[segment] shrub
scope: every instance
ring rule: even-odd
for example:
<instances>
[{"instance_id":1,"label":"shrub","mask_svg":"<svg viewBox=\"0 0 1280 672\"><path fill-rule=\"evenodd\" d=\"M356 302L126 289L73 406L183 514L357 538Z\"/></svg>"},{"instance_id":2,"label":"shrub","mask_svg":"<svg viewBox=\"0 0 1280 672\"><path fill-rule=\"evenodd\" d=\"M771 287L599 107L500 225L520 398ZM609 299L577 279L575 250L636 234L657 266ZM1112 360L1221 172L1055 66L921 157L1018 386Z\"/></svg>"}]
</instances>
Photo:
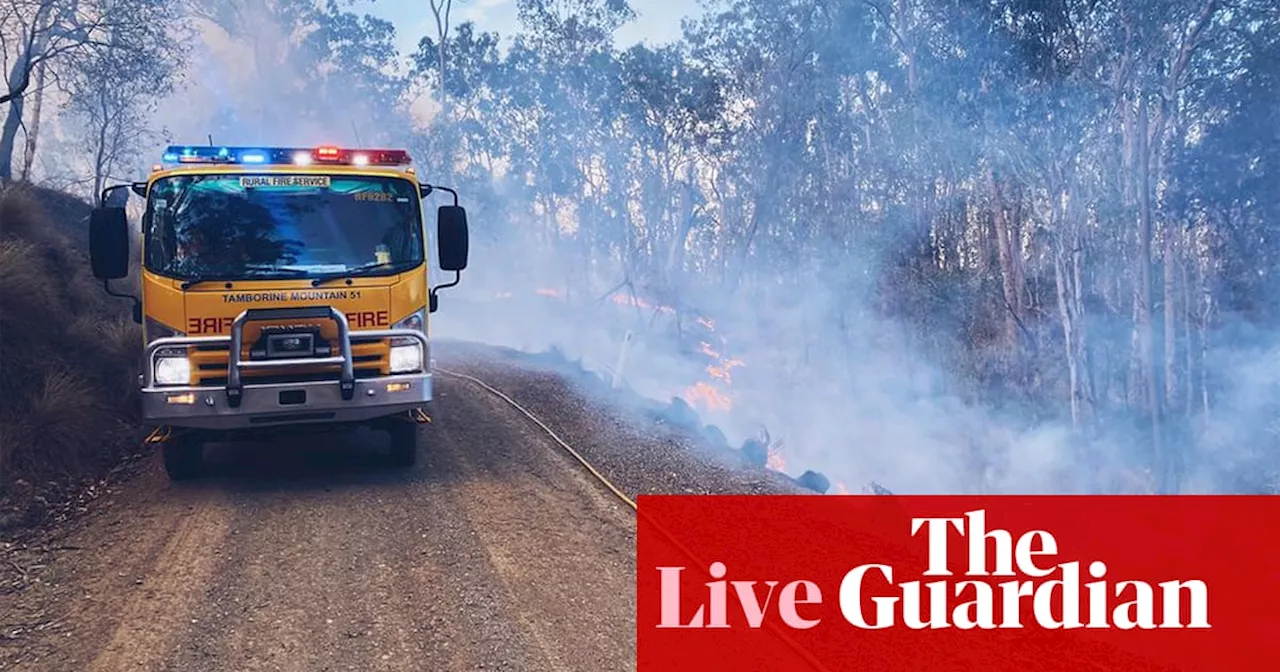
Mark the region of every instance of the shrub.
<instances>
[{"instance_id":1,"label":"shrub","mask_svg":"<svg viewBox=\"0 0 1280 672\"><path fill-rule=\"evenodd\" d=\"M0 190L0 499L6 499L9 511L25 512L37 489L31 484L64 486L102 474L122 457L136 435L136 379L141 353L142 330L129 317L129 302L106 295L90 271L86 250L89 205L65 194L27 185L14 185Z\"/></svg>"}]
</instances>

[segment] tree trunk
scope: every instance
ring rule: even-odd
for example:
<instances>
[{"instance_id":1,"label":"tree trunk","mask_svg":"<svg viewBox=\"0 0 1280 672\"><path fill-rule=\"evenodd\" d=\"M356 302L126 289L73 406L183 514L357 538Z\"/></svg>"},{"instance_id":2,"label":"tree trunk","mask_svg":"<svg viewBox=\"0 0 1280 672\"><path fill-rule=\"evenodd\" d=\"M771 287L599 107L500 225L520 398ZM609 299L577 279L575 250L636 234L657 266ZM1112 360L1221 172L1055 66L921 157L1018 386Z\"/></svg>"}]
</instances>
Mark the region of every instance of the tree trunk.
<instances>
[{"instance_id":1,"label":"tree trunk","mask_svg":"<svg viewBox=\"0 0 1280 672\"><path fill-rule=\"evenodd\" d=\"M1197 311L1196 315L1197 327L1197 353L1199 361L1198 392L1200 411L1203 415L1203 422L1208 422L1210 412L1209 377L1208 373L1209 327L1214 307L1213 296L1208 288L1209 280L1208 274L1212 264L1212 252L1207 255L1196 254L1196 281Z\"/></svg>"},{"instance_id":2,"label":"tree trunk","mask_svg":"<svg viewBox=\"0 0 1280 672\"><path fill-rule=\"evenodd\" d=\"M1012 348L1018 343L1018 330L1020 298L1020 290L1017 285L1017 275L1014 258L1014 242L1011 237L1011 229L1004 208L1004 204L999 185L993 170L989 165L986 170L986 174L991 204L998 259L1000 267L1004 305L1004 334L1006 347Z\"/></svg>"},{"instance_id":3,"label":"tree trunk","mask_svg":"<svg viewBox=\"0 0 1280 672\"><path fill-rule=\"evenodd\" d=\"M1184 413L1189 419L1194 413L1194 380L1196 371L1194 357L1194 347L1195 335L1193 331L1192 299L1190 273L1188 269L1188 263L1179 263L1182 308L1180 316L1184 343L1184 370L1182 384L1182 392L1184 400Z\"/></svg>"},{"instance_id":4,"label":"tree trunk","mask_svg":"<svg viewBox=\"0 0 1280 672\"><path fill-rule=\"evenodd\" d=\"M12 159L15 147L17 133L21 125L24 108L24 94L17 94L9 102L9 106L2 130L0 130L0 185L12 181L13 173Z\"/></svg>"},{"instance_id":5,"label":"tree trunk","mask_svg":"<svg viewBox=\"0 0 1280 672\"><path fill-rule=\"evenodd\" d=\"M440 87L439 96L440 114L442 119L447 118L445 77L446 59L444 39L443 34L437 48L437 58L440 75Z\"/></svg>"},{"instance_id":6,"label":"tree trunk","mask_svg":"<svg viewBox=\"0 0 1280 672\"><path fill-rule=\"evenodd\" d=\"M34 162L40 124L45 82L46 66L42 61L37 67L35 96L33 102L31 121L26 127L26 136L22 169L20 179L29 182L31 169Z\"/></svg>"},{"instance_id":7,"label":"tree trunk","mask_svg":"<svg viewBox=\"0 0 1280 672\"><path fill-rule=\"evenodd\" d=\"M1177 224L1166 217L1163 228L1162 265L1163 301L1163 331L1162 346L1164 358L1163 365L1165 409L1176 409L1179 404L1179 373L1177 368L1178 352L1178 285L1176 276L1178 267ZM1163 165L1163 161L1157 161L1157 165Z\"/></svg>"},{"instance_id":8,"label":"tree trunk","mask_svg":"<svg viewBox=\"0 0 1280 672\"><path fill-rule=\"evenodd\" d=\"M726 261L730 264L728 271L730 278L727 284L727 296L736 297L741 288L749 265L751 249L762 221L771 215L762 212L767 203L773 203L768 197L769 190L757 184L752 199L751 212L746 231L740 246L729 262L728 254ZM764 183L771 189L776 183L777 162L767 162Z\"/></svg>"},{"instance_id":9,"label":"tree trunk","mask_svg":"<svg viewBox=\"0 0 1280 672\"><path fill-rule=\"evenodd\" d=\"M993 277L995 251L991 224L989 220L981 210L981 204L974 204L971 196L966 198L964 207L966 220L972 220L976 235L975 240L975 266L984 283ZM974 216L976 209L978 214Z\"/></svg>"},{"instance_id":10,"label":"tree trunk","mask_svg":"<svg viewBox=\"0 0 1280 672\"><path fill-rule=\"evenodd\" d=\"M100 206L104 205L101 201L101 193L105 186L108 170L107 149L106 145L112 118L109 101L109 93L103 90L98 92L98 103L101 116L98 125L96 146L94 160L94 193L95 205Z\"/></svg>"},{"instance_id":11,"label":"tree trunk","mask_svg":"<svg viewBox=\"0 0 1280 672\"><path fill-rule=\"evenodd\" d=\"M1164 494L1176 491L1171 461L1163 439L1163 387L1159 378L1161 357L1157 350L1152 321L1153 276L1151 184L1151 153L1147 142L1149 125L1148 102L1144 95L1139 101L1135 152L1137 164L1138 245L1136 283L1134 299L1140 370L1145 394L1146 409L1149 416L1151 437L1158 490Z\"/></svg>"},{"instance_id":12,"label":"tree trunk","mask_svg":"<svg viewBox=\"0 0 1280 672\"><path fill-rule=\"evenodd\" d=\"M675 227L675 231L669 247L665 267L663 283L675 287L682 285L686 243L690 232L693 228L696 218L692 185L686 182L682 187L680 196L676 197L672 212L677 213L678 220Z\"/></svg>"},{"instance_id":13,"label":"tree trunk","mask_svg":"<svg viewBox=\"0 0 1280 672\"><path fill-rule=\"evenodd\" d=\"M32 49L30 47L14 63L7 80L7 89L11 97L8 101L9 105L3 127L0 131L0 184L11 182L13 175L13 157L17 133L22 123L26 86L30 76L29 72Z\"/></svg>"},{"instance_id":14,"label":"tree trunk","mask_svg":"<svg viewBox=\"0 0 1280 672\"><path fill-rule=\"evenodd\" d=\"M1065 355L1068 368L1070 390L1069 394L1073 426L1078 431L1092 418L1094 397L1086 337L1086 316L1083 303L1082 260L1083 255L1081 233L1078 218L1082 213L1075 194L1067 189L1066 208L1055 208L1051 229L1058 233L1052 243L1055 288L1058 308L1063 330Z\"/></svg>"},{"instance_id":15,"label":"tree trunk","mask_svg":"<svg viewBox=\"0 0 1280 672\"><path fill-rule=\"evenodd\" d=\"M1064 259L1065 253L1063 241L1059 240L1054 243L1053 256L1053 268L1057 302L1064 340L1064 352L1068 369L1070 410L1073 428L1079 430L1081 419L1080 396L1080 374L1076 351L1075 317L1073 313L1073 302L1068 296L1068 291Z\"/></svg>"},{"instance_id":16,"label":"tree trunk","mask_svg":"<svg viewBox=\"0 0 1280 672\"><path fill-rule=\"evenodd\" d=\"M443 0L439 2L432 0L430 7L434 17L437 29L437 36L436 55L439 72L439 91L440 119L447 124L446 67L446 42L448 38L449 26L449 15L451 11L452 0ZM457 155L456 150L450 143L446 142L444 149L447 153L445 164L447 174L452 175L454 170L454 160Z\"/></svg>"},{"instance_id":17,"label":"tree trunk","mask_svg":"<svg viewBox=\"0 0 1280 672\"><path fill-rule=\"evenodd\" d=\"M1016 314L1020 321L1034 305L1032 297L1027 290L1027 285L1025 276L1026 272L1022 249L1025 226L1023 215L1023 195L1019 189L1012 199L1013 211L1010 221L1010 248L1012 260L1012 268L1014 276L1015 299L1014 306Z\"/></svg>"},{"instance_id":18,"label":"tree trunk","mask_svg":"<svg viewBox=\"0 0 1280 672\"><path fill-rule=\"evenodd\" d=\"M1087 423L1093 419L1097 397L1094 379L1093 363L1089 347L1088 319L1084 303L1084 284L1083 280L1084 252L1077 221L1073 217L1072 221L1074 246L1071 269L1074 304L1074 313L1077 317L1076 334L1076 357L1078 362L1084 369L1084 375L1080 382L1080 389L1083 419Z\"/></svg>"}]
</instances>

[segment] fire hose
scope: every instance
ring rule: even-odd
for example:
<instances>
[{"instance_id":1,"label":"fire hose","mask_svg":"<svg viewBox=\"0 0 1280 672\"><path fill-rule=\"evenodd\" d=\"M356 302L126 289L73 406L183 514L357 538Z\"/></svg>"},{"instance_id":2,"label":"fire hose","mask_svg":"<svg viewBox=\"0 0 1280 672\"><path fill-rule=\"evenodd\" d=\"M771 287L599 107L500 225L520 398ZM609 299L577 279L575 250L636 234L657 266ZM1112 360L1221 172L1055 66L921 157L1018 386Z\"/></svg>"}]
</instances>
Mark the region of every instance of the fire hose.
<instances>
[{"instance_id":1,"label":"fire hose","mask_svg":"<svg viewBox=\"0 0 1280 672\"><path fill-rule=\"evenodd\" d=\"M479 379L469 375L441 368L435 367L433 371L470 382L478 386L502 400L534 423L539 427L566 452L578 462L596 479L633 510L637 509L637 503L614 484L568 443L559 436L535 415L520 404L499 390Z\"/></svg>"}]
</instances>

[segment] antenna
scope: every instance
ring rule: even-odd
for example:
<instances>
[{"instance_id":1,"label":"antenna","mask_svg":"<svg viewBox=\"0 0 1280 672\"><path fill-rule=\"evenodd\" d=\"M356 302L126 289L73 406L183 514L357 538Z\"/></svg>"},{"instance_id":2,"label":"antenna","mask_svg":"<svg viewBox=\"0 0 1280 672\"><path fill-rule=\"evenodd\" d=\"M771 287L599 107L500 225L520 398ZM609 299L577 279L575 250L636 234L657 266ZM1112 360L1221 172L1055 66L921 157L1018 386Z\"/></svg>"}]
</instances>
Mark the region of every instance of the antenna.
<instances>
[{"instance_id":1,"label":"antenna","mask_svg":"<svg viewBox=\"0 0 1280 672\"><path fill-rule=\"evenodd\" d=\"M209 146L214 146L214 145L211 134L208 134L208 138Z\"/></svg>"},{"instance_id":2,"label":"antenna","mask_svg":"<svg viewBox=\"0 0 1280 672\"><path fill-rule=\"evenodd\" d=\"M362 144L359 135L357 127L353 118L351 124L356 141L356 145L357 149L362 149Z\"/></svg>"}]
</instances>

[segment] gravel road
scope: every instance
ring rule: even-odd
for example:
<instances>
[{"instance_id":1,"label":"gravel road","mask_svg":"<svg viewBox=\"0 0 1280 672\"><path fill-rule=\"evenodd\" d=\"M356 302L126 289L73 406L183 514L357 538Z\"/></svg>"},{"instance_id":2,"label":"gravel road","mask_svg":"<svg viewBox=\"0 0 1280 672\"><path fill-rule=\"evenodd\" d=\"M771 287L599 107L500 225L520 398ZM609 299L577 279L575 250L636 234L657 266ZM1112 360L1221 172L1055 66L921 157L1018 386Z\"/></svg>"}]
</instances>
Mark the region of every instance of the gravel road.
<instances>
[{"instance_id":1,"label":"gravel road","mask_svg":"<svg viewBox=\"0 0 1280 672\"><path fill-rule=\"evenodd\" d=\"M439 375L418 464L408 471L391 470L378 462L382 435L369 433L274 448L257 445L212 447L210 477L189 484L169 484L155 455L66 528L8 558L9 588L0 594L0 670L236 670L634 670L634 514L559 449L537 426L502 401L470 382ZM496 350L462 345L436 348L439 365L481 378L524 403L629 492L793 492L767 475L736 471L682 449L669 433L662 435L545 371L522 369Z\"/></svg>"}]
</instances>

